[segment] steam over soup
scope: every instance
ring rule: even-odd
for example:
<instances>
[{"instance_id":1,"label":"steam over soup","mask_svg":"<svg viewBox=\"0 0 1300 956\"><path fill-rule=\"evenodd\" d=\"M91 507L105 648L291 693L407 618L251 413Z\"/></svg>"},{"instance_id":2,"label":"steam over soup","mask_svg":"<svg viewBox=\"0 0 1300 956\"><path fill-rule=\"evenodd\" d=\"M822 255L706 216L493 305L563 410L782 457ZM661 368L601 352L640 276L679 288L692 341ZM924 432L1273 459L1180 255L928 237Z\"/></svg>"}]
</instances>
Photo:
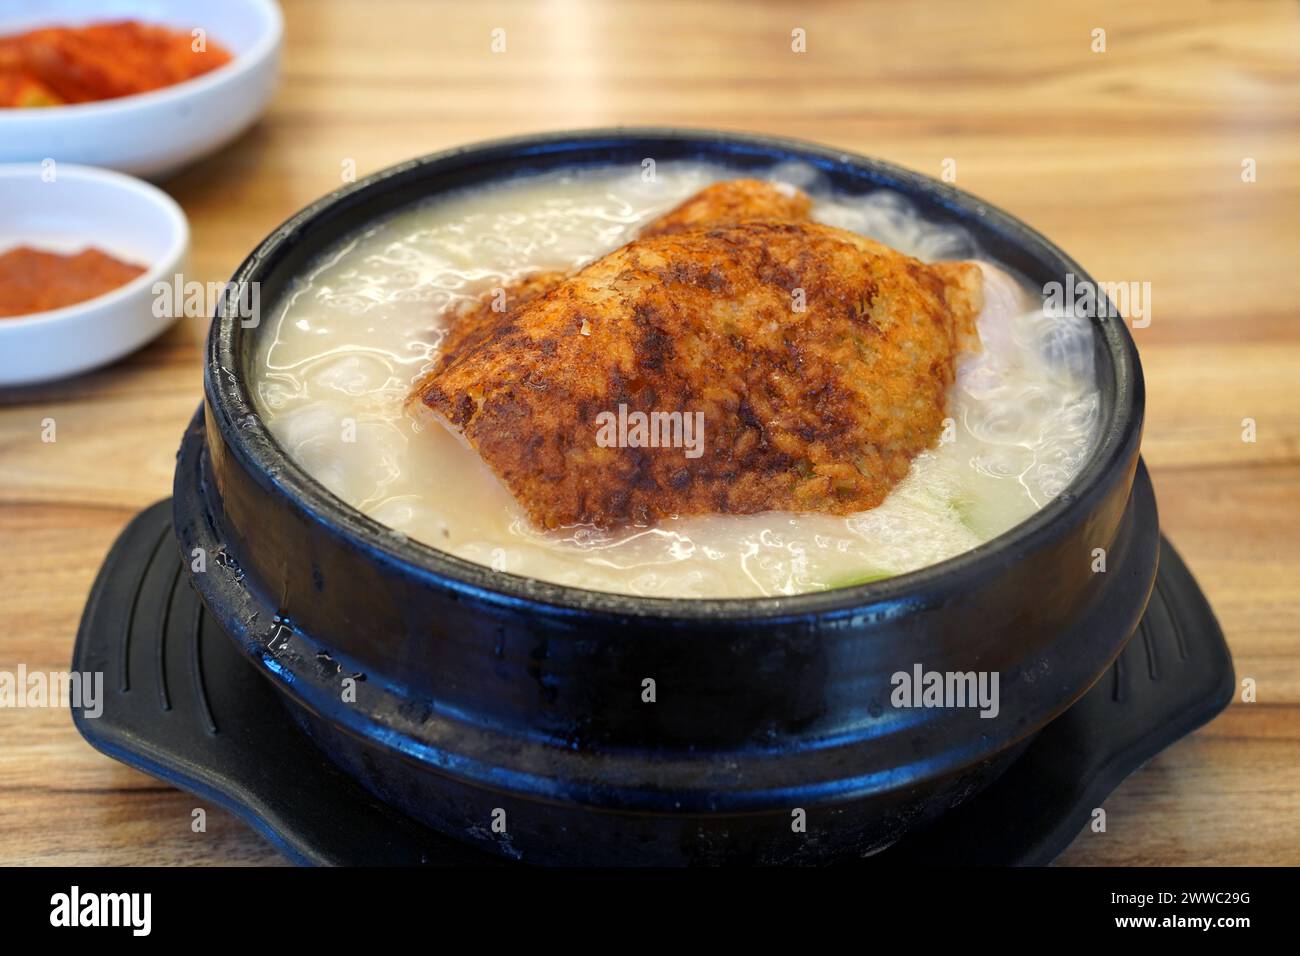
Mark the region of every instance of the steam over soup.
<instances>
[{"instance_id":1,"label":"steam over soup","mask_svg":"<svg viewBox=\"0 0 1300 956\"><path fill-rule=\"evenodd\" d=\"M778 168L768 184L736 179L730 169L696 164L661 164L652 182L637 169L578 170L525 177L427 201L372 225L318 259L258 330L257 398L270 431L303 468L343 500L404 535L498 570L589 589L655 596L740 597L821 590L895 575L957 555L1011 528L1065 488L1095 445L1099 408L1088 319L1044 312L1041 296L980 254L962 230L924 221L895 193L837 196L801 165ZM771 358L798 333L794 364Z\"/></svg>"}]
</instances>

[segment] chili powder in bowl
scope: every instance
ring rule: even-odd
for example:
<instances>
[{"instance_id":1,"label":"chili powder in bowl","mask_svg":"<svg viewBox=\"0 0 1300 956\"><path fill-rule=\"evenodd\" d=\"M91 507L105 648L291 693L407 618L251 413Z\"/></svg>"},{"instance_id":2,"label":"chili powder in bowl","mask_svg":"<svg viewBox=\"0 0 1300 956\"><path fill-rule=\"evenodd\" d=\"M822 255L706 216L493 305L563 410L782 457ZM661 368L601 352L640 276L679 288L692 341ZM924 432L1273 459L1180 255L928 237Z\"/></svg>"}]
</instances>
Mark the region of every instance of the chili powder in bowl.
<instances>
[{"instance_id":1,"label":"chili powder in bowl","mask_svg":"<svg viewBox=\"0 0 1300 956\"><path fill-rule=\"evenodd\" d=\"M177 203L156 187L117 172L53 163L0 165L0 206L7 213L0 225L0 386L23 385L67 376L112 362L149 342L173 323L178 313L170 297L159 297L157 289L172 289L184 271L189 244L188 223Z\"/></svg>"}]
</instances>

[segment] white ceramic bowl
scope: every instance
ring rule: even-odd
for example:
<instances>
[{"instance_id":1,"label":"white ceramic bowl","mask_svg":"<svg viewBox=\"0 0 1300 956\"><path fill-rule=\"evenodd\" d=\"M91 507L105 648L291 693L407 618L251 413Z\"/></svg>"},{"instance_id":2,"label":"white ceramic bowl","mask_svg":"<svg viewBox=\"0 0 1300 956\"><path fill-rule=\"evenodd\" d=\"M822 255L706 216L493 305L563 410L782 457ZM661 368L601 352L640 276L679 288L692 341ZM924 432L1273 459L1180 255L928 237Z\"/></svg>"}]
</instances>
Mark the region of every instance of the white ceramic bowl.
<instances>
[{"instance_id":1,"label":"white ceramic bowl","mask_svg":"<svg viewBox=\"0 0 1300 956\"><path fill-rule=\"evenodd\" d=\"M45 160L103 166L149 177L160 177L219 148L249 127L265 109L277 82L283 29L282 14L273 0L6 0L0 6L0 36L17 33L41 26L68 26L115 19L134 19L182 30L205 29L208 39L227 47L234 57L231 63L200 77L161 90L112 100L47 108L0 108L0 162L39 162Z\"/></svg>"},{"instance_id":2,"label":"white ceramic bowl","mask_svg":"<svg viewBox=\"0 0 1300 956\"><path fill-rule=\"evenodd\" d=\"M62 308L24 316L0 318L0 386L22 385L67 376L111 362L150 341L174 322L180 309L154 293L155 282L175 288L176 276L184 273L189 245L188 223L179 206L160 189L129 176L105 170L58 163L52 168L35 164L0 165L0 254L20 244L70 254L91 245L123 260L146 266L146 271L127 284L95 298Z\"/></svg>"}]
</instances>

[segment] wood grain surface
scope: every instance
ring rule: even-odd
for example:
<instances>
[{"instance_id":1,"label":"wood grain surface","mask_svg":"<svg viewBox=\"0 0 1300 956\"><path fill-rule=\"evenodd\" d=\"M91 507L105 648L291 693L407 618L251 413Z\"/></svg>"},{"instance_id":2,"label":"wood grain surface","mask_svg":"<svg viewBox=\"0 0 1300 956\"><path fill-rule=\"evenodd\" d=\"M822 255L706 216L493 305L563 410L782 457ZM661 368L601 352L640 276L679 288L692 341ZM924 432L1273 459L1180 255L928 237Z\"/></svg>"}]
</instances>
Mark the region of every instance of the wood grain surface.
<instances>
[{"instance_id":1,"label":"wood grain surface","mask_svg":"<svg viewBox=\"0 0 1300 956\"><path fill-rule=\"evenodd\" d=\"M1010 211L1048 235L1102 280L1150 282L1152 324L1136 331L1149 396L1144 451L1156 485L1162 525L1199 578L1226 632L1240 676L1257 681L1257 703L1236 702L1221 718L1151 761L1108 799L1109 832L1079 836L1061 864L1298 864L1300 855L1300 291L1300 8L1288 0L1135 3L724 3L711 0L455 4L417 0L294 0L285 4L287 39L282 86L265 118L232 146L164 183L190 216L194 244L190 279L223 280L266 232L307 202L336 187L349 161L361 175L402 159L461 143L522 132L617 124L671 124L738 129L801 137L885 158L934 176L955 160L956 184ZM136 511L169 493L178 438L200 400L200 321L189 320L115 366L66 382L0 393L0 669L66 669L84 598L109 544ZM64 710L0 710L0 863L276 863L276 851L235 819L211 807L206 834L189 830L195 799L100 755L81 740ZM807 52L791 52L791 30L806 30ZM44 418L57 421L57 442L40 440ZM505 29L506 52L491 52L491 30ZM1258 423L1255 443L1241 440L1246 417ZM1105 29L1106 51L1094 52L1093 29ZM1254 160L1255 182L1242 181L1247 159Z\"/></svg>"}]
</instances>

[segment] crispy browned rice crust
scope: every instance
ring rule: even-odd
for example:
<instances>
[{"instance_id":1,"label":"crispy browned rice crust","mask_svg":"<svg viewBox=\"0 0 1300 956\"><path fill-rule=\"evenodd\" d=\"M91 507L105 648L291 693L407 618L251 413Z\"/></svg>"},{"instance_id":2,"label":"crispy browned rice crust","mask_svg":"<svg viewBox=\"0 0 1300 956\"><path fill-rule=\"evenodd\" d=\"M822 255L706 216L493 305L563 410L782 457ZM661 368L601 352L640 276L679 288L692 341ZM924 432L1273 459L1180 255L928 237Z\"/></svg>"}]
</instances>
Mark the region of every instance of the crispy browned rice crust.
<instances>
[{"instance_id":1,"label":"crispy browned rice crust","mask_svg":"<svg viewBox=\"0 0 1300 956\"><path fill-rule=\"evenodd\" d=\"M413 396L464 435L539 526L648 524L664 516L777 510L852 513L876 506L908 471L912 457L938 440L958 349L969 340L982 299L979 267L965 262L927 265L856 234L811 222L768 220L697 229L653 231L561 280L552 273L534 280L506 310L451 331L438 365L418 383ZM703 413L704 433L701 457L687 459L681 447L627 448L598 446L598 414L617 411L621 403L631 411Z\"/></svg>"}]
</instances>

